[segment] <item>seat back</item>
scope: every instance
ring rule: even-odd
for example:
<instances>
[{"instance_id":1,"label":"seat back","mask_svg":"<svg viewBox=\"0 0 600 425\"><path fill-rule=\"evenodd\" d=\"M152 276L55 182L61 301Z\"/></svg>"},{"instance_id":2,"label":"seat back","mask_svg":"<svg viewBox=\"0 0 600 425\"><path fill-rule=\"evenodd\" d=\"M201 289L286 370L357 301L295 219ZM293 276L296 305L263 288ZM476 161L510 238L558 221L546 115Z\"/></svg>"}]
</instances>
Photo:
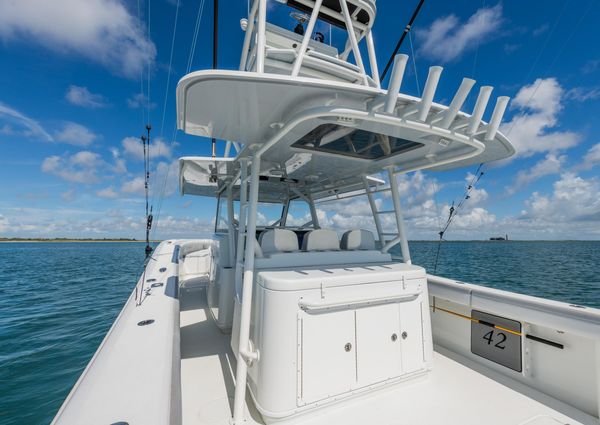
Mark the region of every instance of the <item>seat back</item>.
<instances>
[{"instance_id":1,"label":"seat back","mask_svg":"<svg viewBox=\"0 0 600 425\"><path fill-rule=\"evenodd\" d=\"M309 232L304 236L302 247L303 251L315 251L336 250L340 250L340 246L339 239L335 231L323 229L317 229Z\"/></svg>"},{"instance_id":2,"label":"seat back","mask_svg":"<svg viewBox=\"0 0 600 425\"><path fill-rule=\"evenodd\" d=\"M278 252L291 252L298 251L299 249L298 239L296 235L293 231L285 229L271 229L260 234L259 241L263 256Z\"/></svg>"},{"instance_id":3,"label":"seat back","mask_svg":"<svg viewBox=\"0 0 600 425\"><path fill-rule=\"evenodd\" d=\"M344 250L375 250L375 241L373 233L367 230L359 229L354 229L356 230L351 230L344 233L341 240L341 248Z\"/></svg>"}]
</instances>

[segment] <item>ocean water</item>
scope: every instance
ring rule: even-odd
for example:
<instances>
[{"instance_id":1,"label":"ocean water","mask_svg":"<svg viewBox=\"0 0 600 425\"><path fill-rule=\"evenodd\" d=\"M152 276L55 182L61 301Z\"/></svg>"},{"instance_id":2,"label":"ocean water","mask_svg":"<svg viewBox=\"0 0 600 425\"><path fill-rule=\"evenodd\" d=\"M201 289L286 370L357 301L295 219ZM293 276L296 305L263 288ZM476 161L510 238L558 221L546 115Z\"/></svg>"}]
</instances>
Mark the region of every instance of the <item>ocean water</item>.
<instances>
[{"instance_id":1,"label":"ocean water","mask_svg":"<svg viewBox=\"0 0 600 425\"><path fill-rule=\"evenodd\" d=\"M142 269L144 245L139 243L0 243L0 425L48 424L100 343L132 290ZM446 242L441 247L436 274L468 282L579 304L600 307L600 242L512 242ZM438 244L430 242L411 242L412 261L433 272Z\"/></svg>"}]
</instances>

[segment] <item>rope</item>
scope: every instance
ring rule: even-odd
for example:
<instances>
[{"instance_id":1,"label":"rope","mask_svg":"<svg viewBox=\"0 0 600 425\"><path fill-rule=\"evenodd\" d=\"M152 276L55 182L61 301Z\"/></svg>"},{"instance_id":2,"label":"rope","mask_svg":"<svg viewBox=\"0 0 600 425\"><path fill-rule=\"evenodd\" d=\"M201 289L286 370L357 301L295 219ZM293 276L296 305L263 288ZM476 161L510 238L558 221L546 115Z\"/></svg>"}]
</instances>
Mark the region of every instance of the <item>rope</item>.
<instances>
[{"instance_id":1,"label":"rope","mask_svg":"<svg viewBox=\"0 0 600 425\"><path fill-rule=\"evenodd\" d=\"M449 210L449 215L447 220L443 228L439 232L439 236L438 247L434 267L434 274L437 270L438 262L441 249L441 244L443 240L444 235L448 229L454 218L470 197L471 192L484 174L482 170L484 164L480 163L475 173L471 179L460 202L455 207L454 200Z\"/></svg>"},{"instance_id":2,"label":"rope","mask_svg":"<svg viewBox=\"0 0 600 425\"><path fill-rule=\"evenodd\" d=\"M147 136L142 135L141 139L143 144L144 164L144 177L145 199L146 225L146 242L145 253L147 258L152 254L152 248L149 242L150 232L152 228L152 223L153 219L152 212L152 206L149 207L148 197L149 193L150 163L150 144L151 140L150 137L151 125L146 125Z\"/></svg>"},{"instance_id":3,"label":"rope","mask_svg":"<svg viewBox=\"0 0 600 425\"><path fill-rule=\"evenodd\" d=\"M144 72L143 65L140 69L140 100L141 102L144 98L145 94L144 93ZM141 11L140 0L137 0L137 7L138 23L139 21L141 27L142 20ZM143 108L141 108L142 114L142 125L146 125L146 119L145 112Z\"/></svg>"},{"instance_id":4,"label":"rope","mask_svg":"<svg viewBox=\"0 0 600 425\"><path fill-rule=\"evenodd\" d=\"M416 59L413 46L412 37L410 33L409 34L409 42L411 51L411 55L413 66L415 77L416 85L417 89L418 97L421 97L420 85L419 83L417 70Z\"/></svg>"},{"instance_id":5,"label":"rope","mask_svg":"<svg viewBox=\"0 0 600 425\"><path fill-rule=\"evenodd\" d=\"M150 105L151 107L150 93L151 77L150 79L151 67L151 58L148 54L147 69L147 95L146 99L147 115L147 119L146 124L150 123ZM151 0L148 0L148 21L147 38L149 44L151 41Z\"/></svg>"},{"instance_id":6,"label":"rope","mask_svg":"<svg viewBox=\"0 0 600 425\"><path fill-rule=\"evenodd\" d=\"M167 71L167 79L165 88L165 92L163 104L161 123L160 132L160 138L162 138L164 134L164 128L168 98L170 90L170 81L172 70L172 66L177 27L178 23L178 16L180 5L180 0L177 0L173 29L169 62L169 65ZM161 154L162 144L159 144L158 147L157 157L160 157ZM153 205L158 193L154 190L152 197L152 203ZM155 173L153 181L153 186L156 186L158 175Z\"/></svg>"},{"instance_id":7,"label":"rope","mask_svg":"<svg viewBox=\"0 0 600 425\"><path fill-rule=\"evenodd\" d=\"M414 11L408 23L405 27L402 34L397 43L394 50L387 63L379 79L383 82L383 81L387 73L393 62L395 56L399 50L404 40L411 30L415 20L418 15L421 8L425 0L420 0Z\"/></svg>"},{"instance_id":8,"label":"rope","mask_svg":"<svg viewBox=\"0 0 600 425\"><path fill-rule=\"evenodd\" d=\"M202 0L199 6L197 15L195 28L191 43L189 56L186 69L186 74L190 72L197 42L200 24L202 19L205 0ZM155 235L157 230L165 194L168 179L170 172L170 164L166 170L159 196L156 217L155 225L153 229L153 235ZM171 149L175 145L177 138L177 121L176 119L173 128L170 145Z\"/></svg>"}]
</instances>

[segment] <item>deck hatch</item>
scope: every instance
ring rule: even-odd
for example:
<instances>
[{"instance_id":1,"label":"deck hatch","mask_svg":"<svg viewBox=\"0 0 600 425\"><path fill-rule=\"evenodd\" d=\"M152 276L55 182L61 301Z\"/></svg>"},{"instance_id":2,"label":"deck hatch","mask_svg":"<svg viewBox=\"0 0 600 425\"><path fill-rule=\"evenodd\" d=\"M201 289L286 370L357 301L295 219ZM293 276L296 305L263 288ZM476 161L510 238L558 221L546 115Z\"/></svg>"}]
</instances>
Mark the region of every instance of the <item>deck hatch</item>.
<instances>
[{"instance_id":1,"label":"deck hatch","mask_svg":"<svg viewBox=\"0 0 600 425\"><path fill-rule=\"evenodd\" d=\"M293 147L315 151L345 155L363 159L369 159L374 160L388 157L412 150L424 146L423 144L400 138L335 124L327 123L318 126L293 144Z\"/></svg>"}]
</instances>

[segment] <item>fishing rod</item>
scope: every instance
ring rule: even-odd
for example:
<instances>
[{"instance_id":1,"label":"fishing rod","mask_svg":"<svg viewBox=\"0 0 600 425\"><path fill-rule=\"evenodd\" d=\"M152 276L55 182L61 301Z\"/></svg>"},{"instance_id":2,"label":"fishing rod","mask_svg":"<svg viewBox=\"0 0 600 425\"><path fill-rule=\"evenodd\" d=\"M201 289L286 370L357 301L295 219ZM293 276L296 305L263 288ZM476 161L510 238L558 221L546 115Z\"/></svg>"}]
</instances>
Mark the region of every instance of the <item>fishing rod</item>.
<instances>
[{"instance_id":1,"label":"fishing rod","mask_svg":"<svg viewBox=\"0 0 600 425\"><path fill-rule=\"evenodd\" d=\"M147 259L150 256L153 250L149 242L149 237L152 226L153 217L152 212L152 206L149 206L148 197L149 199L150 157L150 137L151 125L147 123L146 128L147 134L141 136L143 146L144 166L144 177L145 199L146 225L146 241L145 254Z\"/></svg>"},{"instance_id":2,"label":"fishing rod","mask_svg":"<svg viewBox=\"0 0 600 425\"><path fill-rule=\"evenodd\" d=\"M383 81L387 73L393 62L394 58L398 52L404 40L410 31L415 20L419 13L424 2L424 0L420 0L414 11L408 23L405 27L403 32L395 47L395 48L386 65L380 77L380 81L384 82Z\"/></svg>"}]
</instances>

